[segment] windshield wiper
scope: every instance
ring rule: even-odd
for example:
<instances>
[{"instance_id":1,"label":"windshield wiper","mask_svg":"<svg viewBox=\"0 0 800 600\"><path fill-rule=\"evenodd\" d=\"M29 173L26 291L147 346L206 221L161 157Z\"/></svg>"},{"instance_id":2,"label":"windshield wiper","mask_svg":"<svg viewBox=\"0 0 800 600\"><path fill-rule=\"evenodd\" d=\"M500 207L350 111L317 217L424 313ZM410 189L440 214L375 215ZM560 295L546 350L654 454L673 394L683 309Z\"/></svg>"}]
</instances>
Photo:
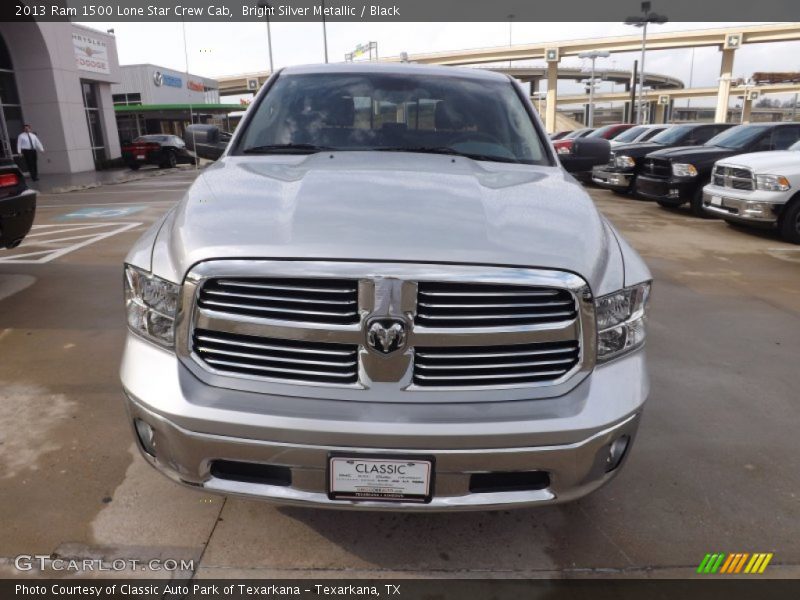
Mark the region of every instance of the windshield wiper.
<instances>
[{"instance_id":1,"label":"windshield wiper","mask_svg":"<svg viewBox=\"0 0 800 600\"><path fill-rule=\"evenodd\" d=\"M293 144L277 144L254 146L249 147L242 150L243 153L254 154L311 154L319 152L335 150L335 148L324 146L320 146L312 144Z\"/></svg>"},{"instance_id":2,"label":"windshield wiper","mask_svg":"<svg viewBox=\"0 0 800 600\"><path fill-rule=\"evenodd\" d=\"M450 147L445 146L439 147L434 147L422 146L420 147L381 147L373 148L374 151L395 152L425 153L432 154L438 154L459 156L477 160L516 163L521 162L515 158L481 154L460 152Z\"/></svg>"}]
</instances>

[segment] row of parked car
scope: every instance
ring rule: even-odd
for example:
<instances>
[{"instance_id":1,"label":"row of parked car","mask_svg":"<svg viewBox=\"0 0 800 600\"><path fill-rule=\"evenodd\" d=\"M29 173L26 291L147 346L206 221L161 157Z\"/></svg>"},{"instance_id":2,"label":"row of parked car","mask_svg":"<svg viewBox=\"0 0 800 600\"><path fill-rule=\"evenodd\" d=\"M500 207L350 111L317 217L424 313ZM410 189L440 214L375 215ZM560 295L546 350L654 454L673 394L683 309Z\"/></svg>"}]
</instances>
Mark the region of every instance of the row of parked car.
<instances>
[{"instance_id":1,"label":"row of parked car","mask_svg":"<svg viewBox=\"0 0 800 600\"><path fill-rule=\"evenodd\" d=\"M610 125L584 133L579 130L554 141L557 153L570 153L573 141L582 137L612 135L610 161L591 170L590 180L597 185L621 194L634 195L655 201L662 207L673 208L688 204L692 213L699 217L720 217L730 223L776 228L785 240L800 244L800 123L762 123L743 125L716 123L686 123L688 124L654 126L648 131L639 131L640 137L626 143L621 136L633 136L638 126L629 126L620 132L619 125ZM563 151L563 143L571 140L570 146ZM656 128L662 128L651 136L646 135Z\"/></svg>"}]
</instances>

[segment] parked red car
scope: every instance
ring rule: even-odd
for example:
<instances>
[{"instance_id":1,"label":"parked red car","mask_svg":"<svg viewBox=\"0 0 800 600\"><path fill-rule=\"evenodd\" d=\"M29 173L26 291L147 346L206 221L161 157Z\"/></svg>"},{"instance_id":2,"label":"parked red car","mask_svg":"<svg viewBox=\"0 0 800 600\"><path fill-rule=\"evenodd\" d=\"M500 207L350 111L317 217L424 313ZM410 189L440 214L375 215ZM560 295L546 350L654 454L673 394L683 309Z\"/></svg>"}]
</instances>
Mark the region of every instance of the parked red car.
<instances>
[{"instance_id":1,"label":"parked red car","mask_svg":"<svg viewBox=\"0 0 800 600\"><path fill-rule=\"evenodd\" d=\"M572 133L587 132L582 135L574 136L570 135L554 142L554 146L558 154L570 154L572 147L573 140L580 137L595 138L602 138L610 141L620 134L624 131L634 126L633 124L610 124L596 129L586 129L578 130Z\"/></svg>"}]
</instances>

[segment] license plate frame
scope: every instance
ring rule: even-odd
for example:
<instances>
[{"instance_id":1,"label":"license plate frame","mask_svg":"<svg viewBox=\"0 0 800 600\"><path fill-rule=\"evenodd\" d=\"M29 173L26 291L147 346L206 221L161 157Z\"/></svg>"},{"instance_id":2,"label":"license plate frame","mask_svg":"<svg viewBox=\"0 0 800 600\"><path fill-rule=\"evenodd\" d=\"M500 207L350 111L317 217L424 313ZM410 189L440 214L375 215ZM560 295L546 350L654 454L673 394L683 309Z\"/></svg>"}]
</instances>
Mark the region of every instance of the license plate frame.
<instances>
[{"instance_id":1,"label":"license plate frame","mask_svg":"<svg viewBox=\"0 0 800 600\"><path fill-rule=\"evenodd\" d=\"M430 455L405 455L401 454L330 452L327 457L326 481L328 498L333 501L403 503L428 504L434 496L435 475L435 457ZM395 481L386 483L381 487L375 480L362 479L362 491L357 490L353 481L347 490L340 476L344 473L336 469L346 462L356 463L401 465L402 463L413 464L420 468L427 468L426 478L420 491L418 484L407 492L399 490L404 486Z\"/></svg>"}]
</instances>

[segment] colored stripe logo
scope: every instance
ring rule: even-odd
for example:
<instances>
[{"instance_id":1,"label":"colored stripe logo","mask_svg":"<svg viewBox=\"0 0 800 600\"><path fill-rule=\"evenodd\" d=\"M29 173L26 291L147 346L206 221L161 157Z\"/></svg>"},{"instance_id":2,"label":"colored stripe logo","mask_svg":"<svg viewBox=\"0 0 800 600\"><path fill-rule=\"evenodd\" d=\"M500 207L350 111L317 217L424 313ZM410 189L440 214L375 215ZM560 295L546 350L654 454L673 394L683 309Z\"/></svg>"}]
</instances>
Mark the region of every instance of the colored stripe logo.
<instances>
[{"instance_id":1,"label":"colored stripe logo","mask_svg":"<svg viewBox=\"0 0 800 600\"><path fill-rule=\"evenodd\" d=\"M703 559L697 569L697 573L704 574L760 574L764 572L767 566L773 557L773 553L732 553L728 554L722 553L707 553Z\"/></svg>"}]
</instances>

